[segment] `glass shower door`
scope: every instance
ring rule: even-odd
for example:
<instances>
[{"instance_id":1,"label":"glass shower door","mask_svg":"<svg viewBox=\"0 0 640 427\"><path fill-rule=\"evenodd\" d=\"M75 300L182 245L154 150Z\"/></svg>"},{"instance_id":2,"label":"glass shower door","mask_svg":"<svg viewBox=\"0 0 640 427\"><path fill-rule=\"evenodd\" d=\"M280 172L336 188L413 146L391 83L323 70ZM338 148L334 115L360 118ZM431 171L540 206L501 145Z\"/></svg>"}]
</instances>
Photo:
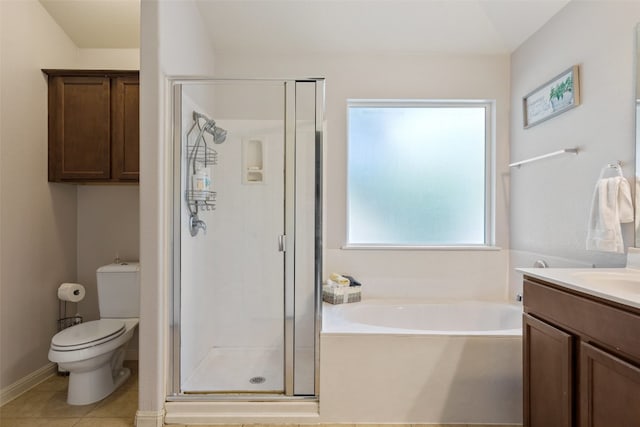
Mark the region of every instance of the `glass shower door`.
<instances>
[{"instance_id":1,"label":"glass shower door","mask_svg":"<svg viewBox=\"0 0 640 427\"><path fill-rule=\"evenodd\" d=\"M193 209L181 209L181 298L180 330L181 350L180 387L183 393L234 393L255 392L282 393L284 389L284 245L285 167L284 83L279 83L222 82L182 85L183 159L182 185L184 194L199 187L198 175L209 175L211 196L208 207L202 202L196 218L206 226L192 236ZM194 150L204 153L209 150L208 172L198 172L206 165L193 163ZM214 136L219 128L227 132L224 142L216 142ZM186 131L196 125L187 138ZM203 139L196 141L201 132Z\"/></svg>"},{"instance_id":2,"label":"glass shower door","mask_svg":"<svg viewBox=\"0 0 640 427\"><path fill-rule=\"evenodd\" d=\"M318 80L193 80L174 84L174 270L172 332L172 391L169 398L178 400L206 394L210 399L233 400L259 393L262 400L317 396L317 374L320 319L322 202L321 198L322 126L323 82Z\"/></svg>"}]
</instances>

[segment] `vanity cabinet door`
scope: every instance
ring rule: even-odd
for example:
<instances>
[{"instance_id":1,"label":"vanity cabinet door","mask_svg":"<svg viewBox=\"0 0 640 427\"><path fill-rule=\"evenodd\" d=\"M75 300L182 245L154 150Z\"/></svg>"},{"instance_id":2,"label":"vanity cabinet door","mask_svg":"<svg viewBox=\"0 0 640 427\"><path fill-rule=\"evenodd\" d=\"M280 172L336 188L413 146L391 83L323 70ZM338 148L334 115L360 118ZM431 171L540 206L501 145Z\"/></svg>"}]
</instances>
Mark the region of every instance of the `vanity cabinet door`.
<instances>
[{"instance_id":1,"label":"vanity cabinet door","mask_svg":"<svg viewBox=\"0 0 640 427\"><path fill-rule=\"evenodd\" d=\"M587 343L582 342L580 348L580 427L635 427L640 426L640 368L616 357Z\"/></svg>"},{"instance_id":2,"label":"vanity cabinet door","mask_svg":"<svg viewBox=\"0 0 640 427\"><path fill-rule=\"evenodd\" d=\"M554 327L531 316L524 314L523 319L524 370L523 374L524 390L524 427L571 427L573 422L573 395L572 391L573 381L573 345L574 337Z\"/></svg>"}]
</instances>

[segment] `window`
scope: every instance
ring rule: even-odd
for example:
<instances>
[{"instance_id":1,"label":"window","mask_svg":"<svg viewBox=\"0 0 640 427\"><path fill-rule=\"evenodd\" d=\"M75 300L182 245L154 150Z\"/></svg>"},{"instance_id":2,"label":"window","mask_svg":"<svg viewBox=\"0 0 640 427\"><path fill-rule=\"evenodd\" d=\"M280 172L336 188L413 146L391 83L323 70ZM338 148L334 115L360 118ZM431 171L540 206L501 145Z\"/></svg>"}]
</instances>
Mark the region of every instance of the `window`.
<instances>
[{"instance_id":1,"label":"window","mask_svg":"<svg viewBox=\"0 0 640 427\"><path fill-rule=\"evenodd\" d=\"M493 244L491 225L492 177L491 171L492 135L492 101L390 101L350 100L348 104L348 157L347 246L484 246Z\"/></svg>"}]
</instances>

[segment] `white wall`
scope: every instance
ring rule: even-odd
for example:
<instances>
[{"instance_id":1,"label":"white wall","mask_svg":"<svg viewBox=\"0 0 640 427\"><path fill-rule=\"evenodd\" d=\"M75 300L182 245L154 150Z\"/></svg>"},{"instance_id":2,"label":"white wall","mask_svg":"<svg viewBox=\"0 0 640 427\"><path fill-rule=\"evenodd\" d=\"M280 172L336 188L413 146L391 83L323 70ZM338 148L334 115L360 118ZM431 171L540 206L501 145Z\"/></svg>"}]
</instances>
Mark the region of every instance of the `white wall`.
<instances>
[{"instance_id":1,"label":"white wall","mask_svg":"<svg viewBox=\"0 0 640 427\"><path fill-rule=\"evenodd\" d=\"M170 255L171 195L169 191L172 175L169 154L171 149L169 103L170 94L168 90L166 78L172 76L205 75L213 73L213 56L197 6L192 1L169 1L143 0L141 4L141 154L140 211L142 220L140 225L141 295L140 351L140 398L136 422L138 426L162 425L162 421L168 364L167 327L169 321L167 295L169 291L171 259Z\"/></svg>"},{"instance_id":2,"label":"white wall","mask_svg":"<svg viewBox=\"0 0 640 427\"><path fill-rule=\"evenodd\" d=\"M47 179L47 78L39 69L69 66L75 62L78 50L37 1L2 1L0 5L1 22L0 38L2 57L0 86L2 91L0 113L2 123L0 155L0 293L0 388L4 388L25 376L48 364L47 355L51 338L56 331L58 314L57 288L61 282L76 279L76 192L74 187L61 184L48 184Z\"/></svg>"},{"instance_id":3,"label":"white wall","mask_svg":"<svg viewBox=\"0 0 640 427\"><path fill-rule=\"evenodd\" d=\"M511 267L531 267L531 259L544 258L571 260L572 265L621 266L625 263L624 255L585 251L588 218L594 186L602 167L609 162L622 161L625 177L634 180L635 126L635 26L640 20L640 3L617 1L603 2L573 1L513 53L511 64L512 73L511 100L511 162L570 147L579 147L579 154L550 159L511 170L511 248L520 252L512 260ZM528 129L522 127L522 96L576 63L580 66L581 105L554 118ZM623 231L625 246L634 246L633 224L624 224ZM510 284L515 287L521 286L516 275ZM559 260L555 266L566 265ZM522 252L534 255L523 256Z\"/></svg>"},{"instance_id":4,"label":"white wall","mask_svg":"<svg viewBox=\"0 0 640 427\"><path fill-rule=\"evenodd\" d=\"M199 363L206 355L215 342L214 324L208 316L215 311L208 309L215 303L212 282L214 278L210 257L212 243L216 233L200 231L198 235L194 237L190 236L189 223L189 217L185 199L181 197L180 224L181 229L180 242L180 277L181 285L180 301L181 307L189 307L189 309L181 311L180 332L180 352L181 378L182 386L191 376ZM204 91L194 91L185 86L182 92L182 135L186 134L193 122L192 113L195 111L213 118L209 109L194 102L192 95L202 95ZM182 161L181 194L186 190L186 176L185 167L191 168L184 157ZM212 225L211 220L214 212L201 212L198 217L207 224L209 230ZM192 145L199 131L195 127L189 136L189 140ZM184 138L182 142L184 148L185 142ZM232 327L234 322L229 322Z\"/></svg>"},{"instance_id":5,"label":"white wall","mask_svg":"<svg viewBox=\"0 0 640 427\"><path fill-rule=\"evenodd\" d=\"M508 182L504 179L508 158L509 58L505 56L390 55L346 56L333 55L283 56L254 54L238 55L219 53L216 57L216 77L298 77L321 76L326 78L327 120L325 179L326 249L325 272L339 271L353 274L365 283L363 292L373 297L386 296L478 298L504 298L506 294L506 251L371 251L341 250L346 234L346 100L350 98L495 99L497 107L496 194L496 245L504 248L508 248ZM451 173L456 174L456 167L452 164Z\"/></svg>"}]
</instances>

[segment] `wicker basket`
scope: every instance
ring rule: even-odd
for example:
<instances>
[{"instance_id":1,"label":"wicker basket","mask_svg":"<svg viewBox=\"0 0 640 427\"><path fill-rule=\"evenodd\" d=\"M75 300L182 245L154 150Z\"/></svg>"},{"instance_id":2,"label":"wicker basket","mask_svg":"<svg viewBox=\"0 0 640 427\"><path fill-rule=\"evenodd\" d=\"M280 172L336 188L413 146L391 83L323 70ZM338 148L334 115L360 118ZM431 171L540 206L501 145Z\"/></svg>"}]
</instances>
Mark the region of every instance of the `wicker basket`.
<instances>
[{"instance_id":1,"label":"wicker basket","mask_svg":"<svg viewBox=\"0 0 640 427\"><path fill-rule=\"evenodd\" d=\"M323 296L323 301L333 304L352 303L361 301L361 286L328 286L324 285L322 294Z\"/></svg>"}]
</instances>

